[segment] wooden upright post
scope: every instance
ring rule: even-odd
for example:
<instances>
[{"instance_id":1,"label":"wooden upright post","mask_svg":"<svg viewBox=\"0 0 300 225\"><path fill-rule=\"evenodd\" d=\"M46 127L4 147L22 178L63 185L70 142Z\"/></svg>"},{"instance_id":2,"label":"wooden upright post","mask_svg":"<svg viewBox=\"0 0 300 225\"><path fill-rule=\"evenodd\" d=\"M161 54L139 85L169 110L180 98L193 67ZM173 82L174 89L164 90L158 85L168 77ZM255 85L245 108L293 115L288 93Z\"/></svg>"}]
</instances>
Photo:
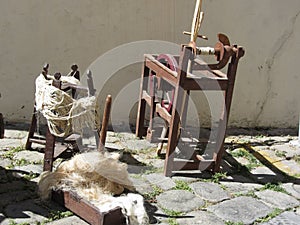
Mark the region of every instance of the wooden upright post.
<instances>
[{"instance_id":1,"label":"wooden upright post","mask_svg":"<svg viewBox=\"0 0 300 225\"><path fill-rule=\"evenodd\" d=\"M3 139L4 137L4 122L2 113L0 113L0 139Z\"/></svg>"},{"instance_id":2,"label":"wooden upright post","mask_svg":"<svg viewBox=\"0 0 300 225\"><path fill-rule=\"evenodd\" d=\"M187 73L188 62L192 59L193 55L191 48L185 46L182 52L181 52L179 64L177 82L175 87L176 87L172 111L172 114L168 139L168 143L165 162L165 176L172 176L174 157L174 152L178 142L177 143L180 128L181 124L181 119L180 114L182 111L183 104L185 100L184 98L185 92L183 88L185 79L186 79Z\"/></svg>"},{"instance_id":3,"label":"wooden upright post","mask_svg":"<svg viewBox=\"0 0 300 225\"><path fill-rule=\"evenodd\" d=\"M107 130L109 121L110 113L111 109L112 99L111 95L108 95L106 99L105 107L103 115L101 131L100 132L100 139L99 143L98 148L100 152L104 151L105 144L106 140Z\"/></svg>"},{"instance_id":4,"label":"wooden upright post","mask_svg":"<svg viewBox=\"0 0 300 225\"><path fill-rule=\"evenodd\" d=\"M49 126L47 129L46 138L46 142L44 158L44 165L43 170L46 171L52 171L54 159L54 155L55 143L56 139L54 135L50 133ZM53 86L59 89L61 89L61 83L60 79L61 75L60 73L57 73L54 75L55 79L52 84Z\"/></svg>"}]
</instances>

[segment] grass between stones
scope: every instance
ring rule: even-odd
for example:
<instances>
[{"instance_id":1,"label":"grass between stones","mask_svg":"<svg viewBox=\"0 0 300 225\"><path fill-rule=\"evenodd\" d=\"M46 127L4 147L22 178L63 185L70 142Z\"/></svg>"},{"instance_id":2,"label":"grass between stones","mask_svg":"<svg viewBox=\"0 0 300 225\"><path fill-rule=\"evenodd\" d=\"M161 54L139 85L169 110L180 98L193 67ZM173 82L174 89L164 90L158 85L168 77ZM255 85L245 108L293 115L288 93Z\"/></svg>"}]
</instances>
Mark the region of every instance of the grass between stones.
<instances>
[{"instance_id":1,"label":"grass between stones","mask_svg":"<svg viewBox=\"0 0 300 225\"><path fill-rule=\"evenodd\" d=\"M225 225L244 225L244 223L242 222L237 222L227 221L226 220Z\"/></svg>"},{"instance_id":2,"label":"grass between stones","mask_svg":"<svg viewBox=\"0 0 300 225\"><path fill-rule=\"evenodd\" d=\"M177 190L183 190L187 191L192 192L192 189L187 182L180 180L175 180L175 182L176 186L172 189Z\"/></svg>"},{"instance_id":3,"label":"grass between stones","mask_svg":"<svg viewBox=\"0 0 300 225\"><path fill-rule=\"evenodd\" d=\"M247 197L258 198L256 194L255 195L255 190L251 190L245 193L238 193L234 194L234 197L247 196Z\"/></svg>"},{"instance_id":4,"label":"grass between stones","mask_svg":"<svg viewBox=\"0 0 300 225\"><path fill-rule=\"evenodd\" d=\"M286 153L288 152L277 150L276 149L275 154L276 156L280 158L286 158Z\"/></svg>"},{"instance_id":5,"label":"grass between stones","mask_svg":"<svg viewBox=\"0 0 300 225\"><path fill-rule=\"evenodd\" d=\"M300 156L298 155L295 156L291 159L295 160L296 163L300 164Z\"/></svg>"},{"instance_id":6,"label":"grass between stones","mask_svg":"<svg viewBox=\"0 0 300 225\"><path fill-rule=\"evenodd\" d=\"M168 221L169 225L179 225L175 218L173 217L178 217L183 215L185 213L175 211L173 210L169 210L164 208L161 210L163 210L165 214L169 216L171 218L168 218Z\"/></svg>"},{"instance_id":7,"label":"grass between stones","mask_svg":"<svg viewBox=\"0 0 300 225\"><path fill-rule=\"evenodd\" d=\"M25 146L21 145L20 146L11 148L4 153L1 157L5 158L10 159L12 160L15 154L15 153L25 150Z\"/></svg>"},{"instance_id":8,"label":"grass between stones","mask_svg":"<svg viewBox=\"0 0 300 225\"><path fill-rule=\"evenodd\" d=\"M179 225L175 218L168 218L168 221L167 221L169 225Z\"/></svg>"},{"instance_id":9,"label":"grass between stones","mask_svg":"<svg viewBox=\"0 0 300 225\"><path fill-rule=\"evenodd\" d=\"M35 225L44 225L50 222L58 220L64 218L69 217L75 215L70 211L50 211L49 216L48 214L48 219L47 219L43 221L39 221L35 222ZM8 225L34 225L31 223L26 222L20 223L18 223L13 220L10 220Z\"/></svg>"},{"instance_id":10,"label":"grass between stones","mask_svg":"<svg viewBox=\"0 0 300 225\"><path fill-rule=\"evenodd\" d=\"M35 173L29 172L31 173L23 175L23 178L29 181L38 177L40 175Z\"/></svg>"},{"instance_id":11,"label":"grass between stones","mask_svg":"<svg viewBox=\"0 0 300 225\"><path fill-rule=\"evenodd\" d=\"M227 172L220 172L213 174L212 178L209 180L215 183L219 183L221 179L225 179L227 176Z\"/></svg>"},{"instance_id":12,"label":"grass between stones","mask_svg":"<svg viewBox=\"0 0 300 225\"><path fill-rule=\"evenodd\" d=\"M229 153L234 157L240 158L244 158L248 160L249 162L249 163L245 165L248 170L252 170L252 169L262 165L262 164L254 155L249 152L244 148L238 148L234 150Z\"/></svg>"},{"instance_id":13,"label":"grass between stones","mask_svg":"<svg viewBox=\"0 0 300 225\"><path fill-rule=\"evenodd\" d=\"M13 220L10 220L8 224L9 225L32 225L29 223L25 222L21 223L17 223Z\"/></svg>"},{"instance_id":14,"label":"grass between stones","mask_svg":"<svg viewBox=\"0 0 300 225\"><path fill-rule=\"evenodd\" d=\"M48 216L48 219L45 221L42 222L46 223L51 222L57 220L68 217L75 215L70 211L57 211L53 210L52 212L51 210ZM40 225L44 225L42 224L37 224Z\"/></svg>"},{"instance_id":15,"label":"grass between stones","mask_svg":"<svg viewBox=\"0 0 300 225\"><path fill-rule=\"evenodd\" d=\"M260 190L272 190L277 192L281 192L287 194L289 193L281 186L281 183L268 183L264 185Z\"/></svg>"},{"instance_id":16,"label":"grass between stones","mask_svg":"<svg viewBox=\"0 0 300 225\"><path fill-rule=\"evenodd\" d=\"M144 198L150 202L156 202L156 197L160 194L164 192L161 188L155 185L152 185L152 187L153 191L151 192L150 192L143 194Z\"/></svg>"},{"instance_id":17,"label":"grass between stones","mask_svg":"<svg viewBox=\"0 0 300 225\"><path fill-rule=\"evenodd\" d=\"M266 217L262 218L259 219L254 222L254 225L262 223L267 222L273 218L277 216L283 212L285 210L283 210L276 208L272 211L272 212L267 215Z\"/></svg>"}]
</instances>

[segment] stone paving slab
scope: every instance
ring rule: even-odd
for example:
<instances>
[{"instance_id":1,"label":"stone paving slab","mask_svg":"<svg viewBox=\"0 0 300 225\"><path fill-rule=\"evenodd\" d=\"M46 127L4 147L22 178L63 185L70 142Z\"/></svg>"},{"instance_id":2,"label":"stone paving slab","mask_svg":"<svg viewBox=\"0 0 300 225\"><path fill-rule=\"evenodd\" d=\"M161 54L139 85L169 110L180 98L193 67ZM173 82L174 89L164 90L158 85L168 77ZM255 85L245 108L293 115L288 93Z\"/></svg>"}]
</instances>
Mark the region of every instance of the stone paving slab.
<instances>
[{"instance_id":1,"label":"stone paving slab","mask_svg":"<svg viewBox=\"0 0 300 225\"><path fill-rule=\"evenodd\" d=\"M15 130L7 129L5 131L5 138L12 139L22 139L27 138L28 135L28 131L19 130Z\"/></svg>"},{"instance_id":2,"label":"stone paving slab","mask_svg":"<svg viewBox=\"0 0 300 225\"><path fill-rule=\"evenodd\" d=\"M5 211L5 215L11 219L6 219L0 224L3 225L7 225L11 224L11 220L12 218L15 223L21 223L36 224L37 222L41 222L46 220L48 215L50 211L38 205L34 202L35 201L31 199L26 201L25 201L14 204L12 204L6 207Z\"/></svg>"},{"instance_id":3,"label":"stone paving slab","mask_svg":"<svg viewBox=\"0 0 300 225\"><path fill-rule=\"evenodd\" d=\"M262 155L267 161L271 163L275 163L286 159L286 158L283 154L280 158L279 155L276 151L268 149L267 150L261 149L258 147L254 147L260 155Z\"/></svg>"},{"instance_id":4,"label":"stone paving slab","mask_svg":"<svg viewBox=\"0 0 300 225\"><path fill-rule=\"evenodd\" d=\"M121 144L111 143L105 143L105 148L113 150L118 151L124 150L124 147L122 146L119 145Z\"/></svg>"},{"instance_id":5,"label":"stone paving slab","mask_svg":"<svg viewBox=\"0 0 300 225\"><path fill-rule=\"evenodd\" d=\"M42 153L35 151L23 150L25 151L20 151L15 153L13 159L16 160L21 160L23 159L27 161L27 162L34 163L42 163L44 159L44 153Z\"/></svg>"},{"instance_id":6,"label":"stone paving slab","mask_svg":"<svg viewBox=\"0 0 300 225\"><path fill-rule=\"evenodd\" d=\"M257 196L259 198L264 202L274 208L278 208L283 210L296 207L299 206L299 201L298 201L293 197L284 193L270 190L263 190L265 191L255 192L255 193Z\"/></svg>"},{"instance_id":7,"label":"stone paving slab","mask_svg":"<svg viewBox=\"0 0 300 225\"><path fill-rule=\"evenodd\" d=\"M252 178L254 180L259 183L264 183L262 184L268 183L272 183L283 182L286 178L281 174L277 174L269 168L265 166L260 166L251 170Z\"/></svg>"},{"instance_id":8,"label":"stone paving slab","mask_svg":"<svg viewBox=\"0 0 300 225\"><path fill-rule=\"evenodd\" d=\"M29 186L30 185L25 182L20 180L15 180L15 181L4 183L0 183L0 194L8 192L19 191L19 190L23 190Z\"/></svg>"},{"instance_id":9,"label":"stone paving slab","mask_svg":"<svg viewBox=\"0 0 300 225\"><path fill-rule=\"evenodd\" d=\"M33 197L36 197L36 195L30 191L26 190L22 190L18 191L8 192L1 194L0 195L0 200L1 198L0 205L0 210L4 209L7 205L29 199Z\"/></svg>"},{"instance_id":10,"label":"stone paving slab","mask_svg":"<svg viewBox=\"0 0 300 225\"><path fill-rule=\"evenodd\" d=\"M300 175L300 167L299 163L298 163L293 160L282 160L284 161L277 162L273 164L275 166L281 170L282 171L290 175Z\"/></svg>"},{"instance_id":11,"label":"stone paving slab","mask_svg":"<svg viewBox=\"0 0 300 225\"><path fill-rule=\"evenodd\" d=\"M163 175L162 174L154 173L155 174L144 175L145 178L153 185L155 185L159 187L163 190L169 190L175 187L176 185L174 181L170 178Z\"/></svg>"},{"instance_id":12,"label":"stone paving slab","mask_svg":"<svg viewBox=\"0 0 300 225\"><path fill-rule=\"evenodd\" d=\"M175 176L171 178L173 179L171 180L178 181L182 181L188 183L196 182L200 179L199 178L189 177L179 176Z\"/></svg>"},{"instance_id":13,"label":"stone paving slab","mask_svg":"<svg viewBox=\"0 0 300 225\"><path fill-rule=\"evenodd\" d=\"M190 186L196 195L210 202L216 203L230 198L230 197L229 193L222 189L218 184L206 182L195 182L197 183L192 183Z\"/></svg>"},{"instance_id":14,"label":"stone paving slab","mask_svg":"<svg viewBox=\"0 0 300 225\"><path fill-rule=\"evenodd\" d=\"M271 212L272 212L272 208L268 206L262 202L250 197L241 196L233 199L222 202L212 206L209 206L207 209L215 214L220 218L225 221L237 222L241 222L245 224L250 224L254 222L256 220L267 215Z\"/></svg>"},{"instance_id":15,"label":"stone paving slab","mask_svg":"<svg viewBox=\"0 0 300 225\"><path fill-rule=\"evenodd\" d=\"M299 225L300 221L300 216L293 212L283 212L283 213L276 217L265 223L261 223L264 225Z\"/></svg>"},{"instance_id":16,"label":"stone paving slab","mask_svg":"<svg viewBox=\"0 0 300 225\"><path fill-rule=\"evenodd\" d=\"M115 143L120 141L120 139L114 136L110 136L106 137L106 141L105 139L106 143Z\"/></svg>"},{"instance_id":17,"label":"stone paving slab","mask_svg":"<svg viewBox=\"0 0 300 225\"><path fill-rule=\"evenodd\" d=\"M157 197L157 204L164 209L165 209L177 212L189 212L204 206L205 202L201 199L190 192L182 190L172 190L163 193L158 196Z\"/></svg>"},{"instance_id":18,"label":"stone paving slab","mask_svg":"<svg viewBox=\"0 0 300 225\"><path fill-rule=\"evenodd\" d=\"M125 142L122 141L121 145L125 147L124 148L132 150L140 151L142 150L146 150L152 148L156 148L156 145L154 144L149 143L147 140L128 140Z\"/></svg>"},{"instance_id":19,"label":"stone paving slab","mask_svg":"<svg viewBox=\"0 0 300 225\"><path fill-rule=\"evenodd\" d=\"M65 218L59 220L48 223L46 224L49 225L87 225L89 224L85 222L85 221L80 218L76 216L73 216Z\"/></svg>"},{"instance_id":20,"label":"stone paving slab","mask_svg":"<svg viewBox=\"0 0 300 225\"><path fill-rule=\"evenodd\" d=\"M21 146L25 144L25 141L24 141L20 139L10 139L6 138L4 139L0 139L0 149L8 149Z\"/></svg>"},{"instance_id":21,"label":"stone paving slab","mask_svg":"<svg viewBox=\"0 0 300 225\"><path fill-rule=\"evenodd\" d=\"M19 171L20 171L19 176L21 176L26 175L22 173L22 171L36 174L41 174L43 171L43 165L41 164L30 164L28 165L20 166L16 166L12 169Z\"/></svg>"},{"instance_id":22,"label":"stone paving slab","mask_svg":"<svg viewBox=\"0 0 300 225\"><path fill-rule=\"evenodd\" d=\"M201 225L199 224L208 225L225 225L225 224L221 219L217 217L213 214L209 212L201 211L193 211L195 212L188 213L184 216L185 218L176 219L176 220L179 225Z\"/></svg>"},{"instance_id":23,"label":"stone paving slab","mask_svg":"<svg viewBox=\"0 0 300 225\"><path fill-rule=\"evenodd\" d=\"M1 167L5 168L10 166L12 164L12 160L8 159L5 158L5 159L0 158L0 167Z\"/></svg>"},{"instance_id":24,"label":"stone paving slab","mask_svg":"<svg viewBox=\"0 0 300 225\"><path fill-rule=\"evenodd\" d=\"M282 186L289 194L298 199L300 199L300 185L295 184L291 183L285 183L287 184L282 184Z\"/></svg>"},{"instance_id":25,"label":"stone paving slab","mask_svg":"<svg viewBox=\"0 0 300 225\"><path fill-rule=\"evenodd\" d=\"M287 159L288 158L293 158L295 156L300 155L300 147L295 146L288 144L290 143L284 143L286 144L277 145L273 145L273 146L269 148L274 151L279 151L284 153Z\"/></svg>"},{"instance_id":26,"label":"stone paving slab","mask_svg":"<svg viewBox=\"0 0 300 225\"><path fill-rule=\"evenodd\" d=\"M225 186L227 191L232 194L245 194L251 191L257 190L263 187L263 185L254 183L250 183L232 182L221 182L221 184Z\"/></svg>"},{"instance_id":27,"label":"stone paving slab","mask_svg":"<svg viewBox=\"0 0 300 225\"><path fill-rule=\"evenodd\" d=\"M132 182L134 186L139 193L143 195L144 194L153 192L153 189L149 182L146 181L142 178L135 178L131 177L130 179Z\"/></svg>"}]
</instances>

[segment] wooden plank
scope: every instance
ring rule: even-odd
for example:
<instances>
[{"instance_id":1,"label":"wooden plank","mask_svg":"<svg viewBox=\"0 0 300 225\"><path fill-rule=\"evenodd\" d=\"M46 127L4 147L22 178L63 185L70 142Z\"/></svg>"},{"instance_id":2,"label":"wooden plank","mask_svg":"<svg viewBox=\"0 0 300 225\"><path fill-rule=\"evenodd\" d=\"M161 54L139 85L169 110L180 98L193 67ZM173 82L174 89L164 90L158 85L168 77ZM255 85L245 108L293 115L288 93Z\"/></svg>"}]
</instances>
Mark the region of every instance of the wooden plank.
<instances>
[{"instance_id":1,"label":"wooden plank","mask_svg":"<svg viewBox=\"0 0 300 225\"><path fill-rule=\"evenodd\" d=\"M157 78L158 77L162 77L168 82L172 85L176 85L176 81L177 73L168 68L152 57L154 59L150 59L152 60L146 58L146 66L151 70L156 73Z\"/></svg>"},{"instance_id":2,"label":"wooden plank","mask_svg":"<svg viewBox=\"0 0 300 225\"><path fill-rule=\"evenodd\" d=\"M42 145L46 145L46 140L44 139L33 138L29 138L29 142L32 143L41 144Z\"/></svg>"},{"instance_id":3,"label":"wooden plank","mask_svg":"<svg viewBox=\"0 0 300 225\"><path fill-rule=\"evenodd\" d=\"M148 105L151 105L151 100L152 100L149 94L145 91L143 91L142 99L144 99Z\"/></svg>"},{"instance_id":4,"label":"wooden plank","mask_svg":"<svg viewBox=\"0 0 300 225\"><path fill-rule=\"evenodd\" d=\"M66 145L64 145L60 143L56 142L55 145L53 157L55 161L56 157L57 158L63 153L67 150L68 150L68 146Z\"/></svg>"},{"instance_id":5,"label":"wooden plank","mask_svg":"<svg viewBox=\"0 0 300 225\"><path fill-rule=\"evenodd\" d=\"M164 120L168 122L169 125L171 121L171 116L167 110L163 107L162 108L161 104L156 104L156 111L159 115L160 117L164 119Z\"/></svg>"},{"instance_id":6,"label":"wooden plank","mask_svg":"<svg viewBox=\"0 0 300 225\"><path fill-rule=\"evenodd\" d=\"M93 205L89 202L73 192L63 191L52 191L52 200L62 205L92 225L120 225L125 224L125 218L121 211L121 208L119 207L112 209L107 212L101 212L100 209Z\"/></svg>"},{"instance_id":7,"label":"wooden plank","mask_svg":"<svg viewBox=\"0 0 300 225\"><path fill-rule=\"evenodd\" d=\"M172 171L192 170L196 170L203 171L209 168L214 165L215 161L213 160L207 160L195 162L187 161L181 160L183 161L174 160L173 162L173 166Z\"/></svg>"},{"instance_id":8,"label":"wooden plank","mask_svg":"<svg viewBox=\"0 0 300 225\"><path fill-rule=\"evenodd\" d=\"M188 78L186 79L184 84L183 87L184 90L199 90L197 91L206 90L214 90L219 91L223 90L223 91L227 90L228 84L228 80L223 78L215 79L208 78L204 77L201 77L197 78Z\"/></svg>"},{"instance_id":9,"label":"wooden plank","mask_svg":"<svg viewBox=\"0 0 300 225\"><path fill-rule=\"evenodd\" d=\"M81 140L81 135L79 134L72 134L63 140L66 142L75 142L79 140L80 138Z\"/></svg>"}]
</instances>

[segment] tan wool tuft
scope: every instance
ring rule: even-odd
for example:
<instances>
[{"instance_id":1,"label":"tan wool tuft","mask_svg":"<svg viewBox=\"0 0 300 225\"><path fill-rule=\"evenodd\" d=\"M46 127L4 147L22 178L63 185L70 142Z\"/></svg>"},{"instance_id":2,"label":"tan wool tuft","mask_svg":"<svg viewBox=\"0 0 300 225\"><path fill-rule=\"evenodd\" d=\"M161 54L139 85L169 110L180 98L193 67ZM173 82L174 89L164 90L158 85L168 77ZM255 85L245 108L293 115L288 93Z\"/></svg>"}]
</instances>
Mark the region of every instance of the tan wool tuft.
<instances>
[{"instance_id":1,"label":"tan wool tuft","mask_svg":"<svg viewBox=\"0 0 300 225\"><path fill-rule=\"evenodd\" d=\"M39 184L39 192L42 199L46 199L50 197L51 190L57 190L57 189L70 191L71 190L76 191L76 193L90 201L97 201L103 194L118 195L122 193L125 188L133 191L133 186L128 177L127 165L118 161L117 159L110 157L108 153L103 154L97 151L93 151L76 155L71 159L62 163L55 172L46 172L42 174Z\"/></svg>"}]
</instances>

